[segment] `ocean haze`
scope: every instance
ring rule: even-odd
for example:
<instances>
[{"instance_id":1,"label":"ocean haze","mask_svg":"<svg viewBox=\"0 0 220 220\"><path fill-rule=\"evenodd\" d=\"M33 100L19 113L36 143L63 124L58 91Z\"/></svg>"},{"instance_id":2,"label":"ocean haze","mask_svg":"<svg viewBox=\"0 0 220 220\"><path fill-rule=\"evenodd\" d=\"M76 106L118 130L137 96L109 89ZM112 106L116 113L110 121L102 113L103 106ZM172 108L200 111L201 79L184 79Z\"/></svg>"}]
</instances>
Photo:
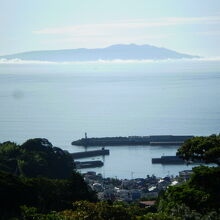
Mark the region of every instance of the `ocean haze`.
<instances>
[{"instance_id":1,"label":"ocean haze","mask_svg":"<svg viewBox=\"0 0 220 220\"><path fill-rule=\"evenodd\" d=\"M14 54L10 55L0 56L0 59L18 59L27 60L50 61L57 62L86 61L109 60L157 60L170 59L193 58L199 58L199 56L194 56L186 54L181 53L171 50L165 48L161 48L149 45L123 44L118 44L103 48L89 49L83 48L75 49L57 50L35 51Z\"/></svg>"},{"instance_id":2,"label":"ocean haze","mask_svg":"<svg viewBox=\"0 0 220 220\"><path fill-rule=\"evenodd\" d=\"M55 64L0 64L0 100L1 104L0 113L0 125L1 142L9 140L21 143L30 138L45 137L55 145L71 152L84 150L83 148L71 146L71 142L84 136L84 132L87 132L89 137L172 134L177 135L209 135L215 133L219 133L220 123L219 111L220 107L219 99L220 95L220 61L214 61L184 61L180 60L176 62L135 63L121 64L113 63L69 64L65 65ZM123 178L131 178L131 171L136 172L133 177L144 177L148 174L155 174L160 177L168 174L178 174L179 170L188 168L184 166L172 166L150 165L151 157L159 157L163 155L175 155L176 147L167 148L159 146L155 148L149 147L125 147L113 148L109 157L105 157L105 166L97 171L103 173L107 176Z\"/></svg>"}]
</instances>

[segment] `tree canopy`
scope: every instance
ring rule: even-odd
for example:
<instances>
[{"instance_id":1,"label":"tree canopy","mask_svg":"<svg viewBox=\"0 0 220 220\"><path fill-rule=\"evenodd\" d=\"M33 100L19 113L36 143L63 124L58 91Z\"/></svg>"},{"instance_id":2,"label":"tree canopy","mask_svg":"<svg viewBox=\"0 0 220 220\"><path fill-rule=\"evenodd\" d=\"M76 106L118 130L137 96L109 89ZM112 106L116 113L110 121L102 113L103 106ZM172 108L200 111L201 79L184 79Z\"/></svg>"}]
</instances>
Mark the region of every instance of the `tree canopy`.
<instances>
[{"instance_id":1,"label":"tree canopy","mask_svg":"<svg viewBox=\"0 0 220 220\"><path fill-rule=\"evenodd\" d=\"M96 201L96 196L94 192L90 190L80 174L73 172L72 177L68 179L63 180L59 180L44 178L32 178L18 177L14 175L4 172L0 171L0 219L5 220L11 217L15 216L19 216L20 210L20 206L25 205L31 207L36 207L39 212L43 213L54 210L59 211L71 208L74 201L83 200Z\"/></svg>"},{"instance_id":2,"label":"tree canopy","mask_svg":"<svg viewBox=\"0 0 220 220\"><path fill-rule=\"evenodd\" d=\"M19 176L30 177L44 177L56 179L63 179L71 177L74 168L73 164L73 160L70 154L66 151L64 151L57 147L53 147L51 143L46 139L38 138L28 140L20 146L12 142L5 142L0 145L0 170L12 173Z\"/></svg>"},{"instance_id":3,"label":"tree canopy","mask_svg":"<svg viewBox=\"0 0 220 220\"><path fill-rule=\"evenodd\" d=\"M45 215L37 212L38 211L34 208L22 207L22 212L24 220L25 219L48 220L79 220L83 219L90 220L181 220L181 218L177 218L172 216L169 216L163 213L153 213L149 212L146 208L141 208L137 206L127 205L127 206L116 204L109 204L107 201L103 202L92 203L87 201L79 201L73 203L73 209L69 210L65 210L60 212L53 212Z\"/></svg>"},{"instance_id":4,"label":"tree canopy","mask_svg":"<svg viewBox=\"0 0 220 220\"><path fill-rule=\"evenodd\" d=\"M184 144L178 149L177 154L179 156L186 160L193 160L191 161L197 160L202 161L208 163L215 163L219 165L220 165L220 135L210 135L212 136L204 137L195 137L184 142Z\"/></svg>"},{"instance_id":5,"label":"tree canopy","mask_svg":"<svg viewBox=\"0 0 220 220\"><path fill-rule=\"evenodd\" d=\"M189 181L183 184L176 186L172 186L167 189L162 197L159 202L159 210L167 213L171 214L176 211L177 207L181 207L185 210L189 210L193 211L193 210L200 214L205 215L212 211L219 211L220 203L220 187L219 189L220 181L220 167L212 167L201 166L193 168L193 173Z\"/></svg>"},{"instance_id":6,"label":"tree canopy","mask_svg":"<svg viewBox=\"0 0 220 220\"><path fill-rule=\"evenodd\" d=\"M40 138L28 140L20 146L10 141L0 144L0 219L7 219L19 215L20 211L20 206L24 205L26 206L35 207L42 213L48 212L54 210L58 211L71 208L73 201L83 200L96 201L96 195L87 185L81 175L74 170L73 160L70 154L66 151L54 146L46 139Z\"/></svg>"}]
</instances>

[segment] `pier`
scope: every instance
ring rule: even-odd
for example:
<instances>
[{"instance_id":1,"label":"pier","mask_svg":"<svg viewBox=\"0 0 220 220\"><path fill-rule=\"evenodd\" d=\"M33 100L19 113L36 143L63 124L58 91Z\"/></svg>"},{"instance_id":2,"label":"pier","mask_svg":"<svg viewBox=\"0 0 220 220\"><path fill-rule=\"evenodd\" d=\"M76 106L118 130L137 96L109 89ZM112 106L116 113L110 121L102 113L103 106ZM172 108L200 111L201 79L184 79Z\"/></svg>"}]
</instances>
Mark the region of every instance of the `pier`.
<instances>
[{"instance_id":1,"label":"pier","mask_svg":"<svg viewBox=\"0 0 220 220\"><path fill-rule=\"evenodd\" d=\"M162 141L164 142L150 142L150 145L153 146L159 146L163 145L170 146L179 146L183 144L185 142L183 141L166 141L168 142Z\"/></svg>"},{"instance_id":2,"label":"pier","mask_svg":"<svg viewBox=\"0 0 220 220\"><path fill-rule=\"evenodd\" d=\"M75 164L76 169L93 168L98 167L102 167L104 164L102 161L98 160L94 161L83 161L85 162L76 161L74 162Z\"/></svg>"},{"instance_id":3,"label":"pier","mask_svg":"<svg viewBox=\"0 0 220 220\"><path fill-rule=\"evenodd\" d=\"M72 158L75 159L85 158L89 157L102 156L109 155L110 153L111 152L107 149L102 148L101 150L87 151L83 152L71 153Z\"/></svg>"},{"instance_id":4,"label":"pier","mask_svg":"<svg viewBox=\"0 0 220 220\"><path fill-rule=\"evenodd\" d=\"M162 156L159 158L152 158L152 163L155 164L159 163L162 164L183 164L187 162L181 158L177 156Z\"/></svg>"}]
</instances>

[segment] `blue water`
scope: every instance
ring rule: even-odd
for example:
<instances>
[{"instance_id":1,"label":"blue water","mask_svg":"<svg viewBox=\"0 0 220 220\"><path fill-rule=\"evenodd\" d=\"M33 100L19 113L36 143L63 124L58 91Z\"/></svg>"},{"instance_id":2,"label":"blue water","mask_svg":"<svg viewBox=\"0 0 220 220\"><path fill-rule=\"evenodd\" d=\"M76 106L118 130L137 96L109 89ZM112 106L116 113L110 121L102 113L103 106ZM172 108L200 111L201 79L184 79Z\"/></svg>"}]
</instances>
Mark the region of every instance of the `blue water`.
<instances>
[{"instance_id":1,"label":"blue water","mask_svg":"<svg viewBox=\"0 0 220 220\"><path fill-rule=\"evenodd\" d=\"M83 150L83 148L71 146L71 141L82 137L86 131L89 137L116 136L166 134L181 135L209 135L213 133L219 133L220 127L220 62L179 63L131 64L92 64L50 65L42 64L0 65L0 142L9 140L21 143L30 138L39 137L44 137L50 140L52 144L72 152ZM151 165L151 158L164 155L174 155L177 147L115 147L110 149L110 156L105 157L105 166L96 170L104 175L121 178L144 177L148 174L154 174L160 176L176 174L182 169L190 169L183 165L171 166Z\"/></svg>"}]
</instances>

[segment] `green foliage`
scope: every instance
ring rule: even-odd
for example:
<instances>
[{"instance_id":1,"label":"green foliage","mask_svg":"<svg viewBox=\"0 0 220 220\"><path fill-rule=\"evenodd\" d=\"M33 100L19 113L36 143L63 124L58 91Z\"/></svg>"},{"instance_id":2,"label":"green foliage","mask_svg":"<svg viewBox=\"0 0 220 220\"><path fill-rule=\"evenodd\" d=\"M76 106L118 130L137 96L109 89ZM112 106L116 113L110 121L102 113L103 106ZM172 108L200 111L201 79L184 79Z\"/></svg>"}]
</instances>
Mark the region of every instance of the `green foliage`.
<instances>
[{"instance_id":1,"label":"green foliage","mask_svg":"<svg viewBox=\"0 0 220 220\"><path fill-rule=\"evenodd\" d=\"M156 212L156 207L152 207L154 206L147 208L141 208L138 201L132 202L134 203L130 203L123 201L114 201L113 206L116 207L121 207L126 208L127 213L132 216L142 216L150 212Z\"/></svg>"},{"instance_id":2,"label":"green foliage","mask_svg":"<svg viewBox=\"0 0 220 220\"><path fill-rule=\"evenodd\" d=\"M188 207L186 205L182 204L183 205L175 205L170 211L170 215L178 217L185 220L185 219L190 220L219 220L220 218L220 212L218 211L211 211L204 214L199 213L194 210L192 210Z\"/></svg>"},{"instance_id":3,"label":"green foliage","mask_svg":"<svg viewBox=\"0 0 220 220\"><path fill-rule=\"evenodd\" d=\"M88 200L92 201L96 200L96 196L94 192L90 190L80 174L74 171L73 166L73 159L69 153L53 146L47 139L35 138L37 139L30 139L20 146L12 142L7 142L0 144L0 219L6 219L11 216L19 215L19 207L23 205L36 207L42 213L54 210L60 211L72 207L72 202L79 200Z\"/></svg>"},{"instance_id":4,"label":"green foliage","mask_svg":"<svg viewBox=\"0 0 220 220\"><path fill-rule=\"evenodd\" d=\"M0 219L4 220L11 216L15 216L19 215L19 207L23 205L35 207L42 213L54 210L60 211L61 210L67 209L72 207L72 201L85 200L96 201L96 195L88 189L88 188L82 177L77 173L73 173L72 178L64 180L56 180L44 178L28 178L18 177L4 172L0 172Z\"/></svg>"},{"instance_id":5,"label":"green foliage","mask_svg":"<svg viewBox=\"0 0 220 220\"><path fill-rule=\"evenodd\" d=\"M26 184L19 178L10 174L2 172L0 172L0 219L5 220L9 216L16 216L19 211L19 206L23 204L25 199L28 195L29 191Z\"/></svg>"},{"instance_id":6,"label":"green foliage","mask_svg":"<svg viewBox=\"0 0 220 220\"><path fill-rule=\"evenodd\" d=\"M164 213L148 213L144 215L138 214L140 215L128 215L124 216L124 211L129 210L129 205L123 212L117 207L103 203L104 204L96 203L96 204L83 201L73 204L81 207L75 210L67 210L60 212L55 212L55 211L45 214L39 213L36 208L23 206L21 207L22 213L21 220L84 220L82 219L91 220L115 220L119 219L136 220L191 220L219 220L220 216L217 212L213 211L206 214L207 215L202 215L199 213L192 211L187 207L182 205L183 206L177 206L173 211L172 216ZM105 206L104 211L106 213L103 213L103 206ZM113 213L110 209L114 209Z\"/></svg>"},{"instance_id":7,"label":"green foliage","mask_svg":"<svg viewBox=\"0 0 220 220\"><path fill-rule=\"evenodd\" d=\"M35 139L30 139L20 146L16 145L15 143L9 142L2 143L0 146L0 170L1 170L25 177L44 177L56 179L63 179L71 177L73 170L73 160L71 156L68 152L62 150L59 148L51 146L53 145L46 139L37 138Z\"/></svg>"},{"instance_id":8,"label":"green foliage","mask_svg":"<svg viewBox=\"0 0 220 220\"><path fill-rule=\"evenodd\" d=\"M74 210L66 210L59 213L51 213L43 215L42 214L38 214L36 209L32 208L23 207L22 215L24 220L34 219L41 220L46 219L44 220L54 219L49 217L53 215L55 220L74 220L79 219L79 220L83 219L90 220L126 220L135 219L127 213L125 208L121 207L116 207L112 205L110 205L106 202L92 203L85 201L78 201L73 204L74 206Z\"/></svg>"},{"instance_id":9,"label":"green foliage","mask_svg":"<svg viewBox=\"0 0 220 220\"><path fill-rule=\"evenodd\" d=\"M208 163L215 163L219 165L220 165L220 135L210 135L212 136L204 137L195 137L184 142L184 143L178 150L177 155L178 155L184 159L189 160L201 160Z\"/></svg>"},{"instance_id":10,"label":"green foliage","mask_svg":"<svg viewBox=\"0 0 220 220\"><path fill-rule=\"evenodd\" d=\"M160 209L161 207L163 211L168 211L170 210L177 205L185 204L189 207L194 210L200 211L204 211L206 210L208 201L210 196L206 193L200 190L193 188L187 184L184 184L180 186L171 187L165 192L164 197L164 204L161 200L160 203Z\"/></svg>"},{"instance_id":11,"label":"green foliage","mask_svg":"<svg viewBox=\"0 0 220 220\"><path fill-rule=\"evenodd\" d=\"M199 167L193 168L194 173L189 181L181 185L169 187L164 194L160 199L158 209L163 212L170 213L178 213L175 207L185 207L182 209L187 212L192 214L193 209L195 213L204 215L215 210L217 213L220 206L220 200L219 202L220 194L220 188L219 190L220 182L220 167L209 167L201 166ZM189 209L190 211L186 210Z\"/></svg>"},{"instance_id":12,"label":"green foliage","mask_svg":"<svg viewBox=\"0 0 220 220\"><path fill-rule=\"evenodd\" d=\"M199 166L201 167L192 168L194 172L188 182L180 186L171 187L167 190L162 198L159 203L159 210L164 211L168 213L174 213L175 216L179 212L185 212L185 216L187 215L189 219L217 219L219 211L220 203L220 187L220 167L211 167ZM208 137L195 137L191 139L186 141L178 150L177 155L187 160L196 160L203 161L207 163L215 163L220 165L220 135L212 135ZM180 208L173 208L178 206Z\"/></svg>"},{"instance_id":13,"label":"green foliage","mask_svg":"<svg viewBox=\"0 0 220 220\"><path fill-rule=\"evenodd\" d=\"M160 196L157 202L158 213L151 213L155 211L155 207L147 208L138 207L138 203L130 204L122 202L115 202L111 204L107 202L96 202L96 195L88 187L81 176L73 170L73 161L71 155L67 152L53 146L48 140L38 138L36 139L30 139L20 146L12 142L6 142L0 145L0 177L0 220L6 220L12 217L17 217L22 220L73 220L77 219L98 220L136 220L178 220L182 219L197 220L220 219L220 167L208 167L202 166L193 168L194 172L189 181L181 185L169 187L166 191L160 193ZM178 155L188 160L194 160L198 159L207 162L214 162L218 164L220 153L220 139L219 135L213 135L209 137L196 137L185 142L183 146L178 150ZM120 180L112 180L116 183L120 184Z\"/></svg>"},{"instance_id":14,"label":"green foliage","mask_svg":"<svg viewBox=\"0 0 220 220\"><path fill-rule=\"evenodd\" d=\"M149 213L146 215L137 217L136 219L139 220L180 220L183 218L178 217L170 216L166 214L162 213Z\"/></svg>"},{"instance_id":15,"label":"green foliage","mask_svg":"<svg viewBox=\"0 0 220 220\"><path fill-rule=\"evenodd\" d=\"M65 217L65 219L70 220L80 219L95 220L93 219L100 220L130 220L137 219L138 216L143 216L148 212L144 209L146 208L141 208L137 206L129 205L125 203L121 203L119 202L112 204L106 203L108 202L103 202L93 203L85 201L78 201L80 202L75 202L73 205L74 209L72 210L68 210L61 212L61 216Z\"/></svg>"},{"instance_id":16,"label":"green foliage","mask_svg":"<svg viewBox=\"0 0 220 220\"><path fill-rule=\"evenodd\" d=\"M86 220L87 219L91 219L91 220L95 219L100 220L110 219L121 220L126 220L131 219L131 216L126 212L126 208L125 208L121 206L117 206L109 205L107 202L91 203L85 201L82 201L74 203L74 207L75 211L73 212L76 218L82 218L85 216L87 216Z\"/></svg>"},{"instance_id":17,"label":"green foliage","mask_svg":"<svg viewBox=\"0 0 220 220\"><path fill-rule=\"evenodd\" d=\"M193 169L194 172L190 179L188 183L188 185L192 187L200 190L204 192L209 195L208 204L207 202L206 207L210 207L210 209L212 208L216 210L216 209L220 208L220 199L219 201L220 195L220 167L210 167L202 166L193 168Z\"/></svg>"},{"instance_id":18,"label":"green foliage","mask_svg":"<svg viewBox=\"0 0 220 220\"><path fill-rule=\"evenodd\" d=\"M21 219L24 220L64 220L64 218L60 216L57 212L54 212L54 211L47 214L38 213L36 208L34 207L21 206Z\"/></svg>"},{"instance_id":19,"label":"green foliage","mask_svg":"<svg viewBox=\"0 0 220 220\"><path fill-rule=\"evenodd\" d=\"M5 142L2 144L0 144L0 170L2 170L13 173L16 173L17 169L17 162L16 158L17 158L22 154L21 150L18 145L14 144L16 143L11 142L7 141L9 142Z\"/></svg>"},{"instance_id":20,"label":"green foliage","mask_svg":"<svg viewBox=\"0 0 220 220\"><path fill-rule=\"evenodd\" d=\"M131 212L131 208L133 208L133 206L126 204L116 205L108 204L107 202L103 202L93 203L85 201L78 201L73 204L73 210L66 210L59 213L55 212L47 214L39 214L35 208L22 207L23 220L34 220L32 219L43 220L43 219L47 220L51 219L51 215L56 220L84 220L82 219L89 220L180 220L181 218L172 217L162 213L144 213L143 215L144 207L141 213L137 213L135 214Z\"/></svg>"}]
</instances>

